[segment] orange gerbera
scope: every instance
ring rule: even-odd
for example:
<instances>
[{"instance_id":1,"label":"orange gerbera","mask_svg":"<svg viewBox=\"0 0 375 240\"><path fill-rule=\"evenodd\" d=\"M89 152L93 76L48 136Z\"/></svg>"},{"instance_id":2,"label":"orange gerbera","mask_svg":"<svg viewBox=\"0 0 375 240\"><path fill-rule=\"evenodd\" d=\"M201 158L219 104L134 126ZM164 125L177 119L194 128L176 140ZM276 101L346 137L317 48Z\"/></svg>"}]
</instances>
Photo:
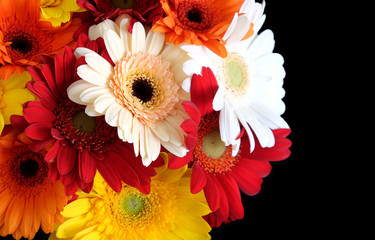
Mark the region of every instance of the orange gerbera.
<instances>
[{"instance_id":1,"label":"orange gerbera","mask_svg":"<svg viewBox=\"0 0 375 240\"><path fill-rule=\"evenodd\" d=\"M176 45L186 42L188 44L203 45L222 57L226 57L227 53L226 49L224 46L225 42L222 38L229 26L236 12L239 11L244 0L165 0L161 0L162 6L167 16L154 24L152 30L154 31L166 33L165 38L167 42L170 42Z\"/></svg>"},{"instance_id":2,"label":"orange gerbera","mask_svg":"<svg viewBox=\"0 0 375 240\"><path fill-rule=\"evenodd\" d=\"M19 0L3 1L0 1L0 79L8 80L12 73L20 74L25 70L25 66L37 66L39 62L39 55L50 55L61 51L65 45L70 44L73 40L73 33L79 26L80 22L77 18L60 27L53 28L49 22L39 21L40 17L40 0Z\"/></svg>"},{"instance_id":3,"label":"orange gerbera","mask_svg":"<svg viewBox=\"0 0 375 240\"><path fill-rule=\"evenodd\" d=\"M49 164L44 160L45 151L35 152L31 151L28 146L31 142L24 133L19 134L14 129L6 134L0 137L0 235L5 236L11 233L16 240L22 237L32 239L41 226L44 232L48 233L53 231L53 222L60 224L63 222L63 218L60 214L68 200L64 193L64 187L61 181L51 182L48 177Z\"/></svg>"}]
</instances>

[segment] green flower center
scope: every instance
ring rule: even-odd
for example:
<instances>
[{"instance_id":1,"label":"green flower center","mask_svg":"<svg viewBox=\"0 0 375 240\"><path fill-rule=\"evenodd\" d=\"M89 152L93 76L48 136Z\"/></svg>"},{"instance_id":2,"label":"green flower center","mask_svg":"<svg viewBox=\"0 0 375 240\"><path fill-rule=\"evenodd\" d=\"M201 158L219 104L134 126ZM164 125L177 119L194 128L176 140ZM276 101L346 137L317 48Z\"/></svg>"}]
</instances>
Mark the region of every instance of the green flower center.
<instances>
[{"instance_id":1,"label":"green flower center","mask_svg":"<svg viewBox=\"0 0 375 240\"><path fill-rule=\"evenodd\" d=\"M238 62L234 60L230 60L227 64L228 77L231 85L235 87L240 87L243 81L243 71L241 66Z\"/></svg>"},{"instance_id":2,"label":"green flower center","mask_svg":"<svg viewBox=\"0 0 375 240\"><path fill-rule=\"evenodd\" d=\"M91 133L95 132L96 126L96 121L94 117L91 117L87 115L84 111L79 111L77 112L76 112L72 119L72 121L75 127L79 130L86 133Z\"/></svg>"},{"instance_id":3,"label":"green flower center","mask_svg":"<svg viewBox=\"0 0 375 240\"><path fill-rule=\"evenodd\" d=\"M225 153L226 149L226 147L224 143L221 139L219 130L213 130L206 135L203 140L202 150L207 156L211 158L218 159Z\"/></svg>"},{"instance_id":4,"label":"green flower center","mask_svg":"<svg viewBox=\"0 0 375 240\"><path fill-rule=\"evenodd\" d=\"M130 215L135 215L139 214L142 210L144 206L145 203L143 198L139 196L135 195L130 195L126 197L123 202L123 208L124 212Z\"/></svg>"}]
</instances>

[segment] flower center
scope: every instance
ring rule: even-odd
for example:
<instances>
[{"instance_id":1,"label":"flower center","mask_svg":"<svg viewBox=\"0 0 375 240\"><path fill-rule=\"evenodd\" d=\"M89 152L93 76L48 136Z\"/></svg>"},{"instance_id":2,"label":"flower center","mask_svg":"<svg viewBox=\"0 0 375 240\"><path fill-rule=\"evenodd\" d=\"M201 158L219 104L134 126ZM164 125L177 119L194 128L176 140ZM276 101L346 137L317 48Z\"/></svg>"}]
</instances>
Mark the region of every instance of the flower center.
<instances>
[{"instance_id":1,"label":"flower center","mask_svg":"<svg viewBox=\"0 0 375 240\"><path fill-rule=\"evenodd\" d=\"M42 183L45 182L48 175L48 164L44 161L44 157L41 153L37 153L30 150L26 147L18 147L13 150L13 154L11 166L11 171L13 171L13 176L15 181L19 186L26 187L33 187Z\"/></svg>"},{"instance_id":2,"label":"flower center","mask_svg":"<svg viewBox=\"0 0 375 240\"><path fill-rule=\"evenodd\" d=\"M202 0L186 0L181 2L180 2L177 8L177 17L183 28L189 30L196 32L203 32L213 27L216 23L219 15L215 6L211 4L207 1Z\"/></svg>"},{"instance_id":3,"label":"flower center","mask_svg":"<svg viewBox=\"0 0 375 240\"><path fill-rule=\"evenodd\" d=\"M67 98L58 105L54 111L56 118L53 127L57 129L65 139L71 143L76 149L81 150L86 149L96 151L105 151L106 147L112 144L116 139L117 134L116 129L108 125L105 121L104 117L89 117L84 111L85 106L76 104L71 101Z\"/></svg>"},{"instance_id":4,"label":"flower center","mask_svg":"<svg viewBox=\"0 0 375 240\"><path fill-rule=\"evenodd\" d=\"M214 62L217 67L218 71L217 76L218 84L224 87L227 93L231 94L233 96L238 97L242 96L246 93L249 88L250 81L249 80L249 69L244 58L237 53L228 53L228 56L225 58L219 58Z\"/></svg>"},{"instance_id":5,"label":"flower center","mask_svg":"<svg viewBox=\"0 0 375 240\"><path fill-rule=\"evenodd\" d=\"M202 119L198 129L198 137L196 145L194 149L193 157L193 161L195 162L207 172L216 173L224 173L231 170L238 162L239 154L235 157L232 157L232 145L226 146L221 139L219 129L219 113L215 112L206 116Z\"/></svg>"},{"instance_id":6,"label":"flower center","mask_svg":"<svg viewBox=\"0 0 375 240\"><path fill-rule=\"evenodd\" d=\"M11 54L15 59L24 58L37 51L38 51L38 43L37 39L28 33L18 29L10 28L3 39L7 42L11 42L11 43L8 47L10 56Z\"/></svg>"},{"instance_id":7,"label":"flower center","mask_svg":"<svg viewBox=\"0 0 375 240\"><path fill-rule=\"evenodd\" d=\"M165 117L173 113L175 105L178 101L178 93L179 87L174 80L173 73L169 70L170 63L164 60L159 56L154 56L141 52L133 54L128 51L115 67L114 75L110 82L110 86L119 103L132 112L142 123L151 125L156 121Z\"/></svg>"},{"instance_id":8,"label":"flower center","mask_svg":"<svg viewBox=\"0 0 375 240\"><path fill-rule=\"evenodd\" d=\"M135 215L139 214L144 207L145 203L143 198L139 196L135 195L130 195L126 197L123 203L123 210L129 215Z\"/></svg>"},{"instance_id":9,"label":"flower center","mask_svg":"<svg viewBox=\"0 0 375 240\"><path fill-rule=\"evenodd\" d=\"M32 159L26 159L26 161L22 162L21 163L19 169L22 176L24 176L24 178L28 178L33 177L37 175L39 169L39 165L38 162Z\"/></svg>"},{"instance_id":10,"label":"flower center","mask_svg":"<svg viewBox=\"0 0 375 240\"><path fill-rule=\"evenodd\" d=\"M134 4L134 0L113 0L111 1L114 7L116 8L123 9L121 10L126 9L130 9L132 8Z\"/></svg>"},{"instance_id":11,"label":"flower center","mask_svg":"<svg viewBox=\"0 0 375 240\"><path fill-rule=\"evenodd\" d=\"M94 117L92 117L88 116L83 110L75 113L72 119L74 126L80 131L86 133L92 133L95 131L96 127L96 121Z\"/></svg>"},{"instance_id":12,"label":"flower center","mask_svg":"<svg viewBox=\"0 0 375 240\"><path fill-rule=\"evenodd\" d=\"M137 98L145 107L150 108L156 103L157 97L157 92L158 92L154 79L144 74L134 74L134 75L130 77L129 81L132 82L131 89L131 95Z\"/></svg>"}]
</instances>

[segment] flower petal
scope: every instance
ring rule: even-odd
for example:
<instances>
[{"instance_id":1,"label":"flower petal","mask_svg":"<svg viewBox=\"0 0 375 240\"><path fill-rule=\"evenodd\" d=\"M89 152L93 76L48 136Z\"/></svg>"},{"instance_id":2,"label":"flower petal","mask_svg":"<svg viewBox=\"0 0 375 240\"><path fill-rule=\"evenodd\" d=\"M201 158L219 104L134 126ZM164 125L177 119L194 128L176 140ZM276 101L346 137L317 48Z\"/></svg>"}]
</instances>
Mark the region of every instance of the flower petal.
<instances>
[{"instance_id":1,"label":"flower petal","mask_svg":"<svg viewBox=\"0 0 375 240\"><path fill-rule=\"evenodd\" d=\"M136 22L133 26L132 39L132 52L133 54L138 52L141 51L145 51L146 43L146 39L145 30L143 26L140 22Z\"/></svg>"},{"instance_id":2,"label":"flower petal","mask_svg":"<svg viewBox=\"0 0 375 240\"><path fill-rule=\"evenodd\" d=\"M63 175L67 174L68 172L72 170L77 160L77 152L75 148L69 145L61 145L57 156L57 166L60 174Z\"/></svg>"},{"instance_id":3,"label":"flower petal","mask_svg":"<svg viewBox=\"0 0 375 240\"><path fill-rule=\"evenodd\" d=\"M111 30L108 30L104 32L104 36L103 36L106 47L109 55L114 63L117 64L121 59L124 55L125 51L125 47L123 42L117 34L117 33Z\"/></svg>"}]
</instances>

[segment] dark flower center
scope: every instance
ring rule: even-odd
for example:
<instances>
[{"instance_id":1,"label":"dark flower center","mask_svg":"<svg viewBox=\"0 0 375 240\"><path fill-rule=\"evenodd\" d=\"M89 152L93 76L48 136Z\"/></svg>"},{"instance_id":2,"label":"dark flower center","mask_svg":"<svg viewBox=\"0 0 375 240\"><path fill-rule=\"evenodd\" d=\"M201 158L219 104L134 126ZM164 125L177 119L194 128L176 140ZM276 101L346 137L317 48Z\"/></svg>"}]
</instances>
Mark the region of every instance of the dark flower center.
<instances>
[{"instance_id":1,"label":"dark flower center","mask_svg":"<svg viewBox=\"0 0 375 240\"><path fill-rule=\"evenodd\" d=\"M132 87L132 92L131 94L139 99L142 103L146 103L150 101L152 98L154 94L154 87L150 80L141 76L133 82Z\"/></svg>"},{"instance_id":2,"label":"dark flower center","mask_svg":"<svg viewBox=\"0 0 375 240\"><path fill-rule=\"evenodd\" d=\"M30 41L30 36L24 35L26 34L20 34L22 35L14 36L15 37L11 40L12 44L10 46L12 49L20 52L24 54L25 54L29 53L32 49L33 48L33 44L31 40Z\"/></svg>"},{"instance_id":3,"label":"dark flower center","mask_svg":"<svg viewBox=\"0 0 375 240\"><path fill-rule=\"evenodd\" d=\"M202 19L202 14L199 9L193 9L189 10L186 14L186 16L190 21L198 23L201 23Z\"/></svg>"},{"instance_id":4,"label":"dark flower center","mask_svg":"<svg viewBox=\"0 0 375 240\"><path fill-rule=\"evenodd\" d=\"M72 119L74 126L79 130L86 133L92 133L95 131L96 127L96 121L94 117L92 117L88 116L83 110L81 111L76 112Z\"/></svg>"},{"instance_id":5,"label":"dark flower center","mask_svg":"<svg viewBox=\"0 0 375 240\"><path fill-rule=\"evenodd\" d=\"M134 0L113 0L111 1L114 7L116 8L123 9L121 10L126 9L130 9L132 8L134 4Z\"/></svg>"},{"instance_id":6,"label":"dark flower center","mask_svg":"<svg viewBox=\"0 0 375 240\"><path fill-rule=\"evenodd\" d=\"M39 168L39 163L33 159L26 159L25 161L21 162L19 169L21 174L24 178L30 178L36 176L38 172Z\"/></svg>"}]
</instances>

